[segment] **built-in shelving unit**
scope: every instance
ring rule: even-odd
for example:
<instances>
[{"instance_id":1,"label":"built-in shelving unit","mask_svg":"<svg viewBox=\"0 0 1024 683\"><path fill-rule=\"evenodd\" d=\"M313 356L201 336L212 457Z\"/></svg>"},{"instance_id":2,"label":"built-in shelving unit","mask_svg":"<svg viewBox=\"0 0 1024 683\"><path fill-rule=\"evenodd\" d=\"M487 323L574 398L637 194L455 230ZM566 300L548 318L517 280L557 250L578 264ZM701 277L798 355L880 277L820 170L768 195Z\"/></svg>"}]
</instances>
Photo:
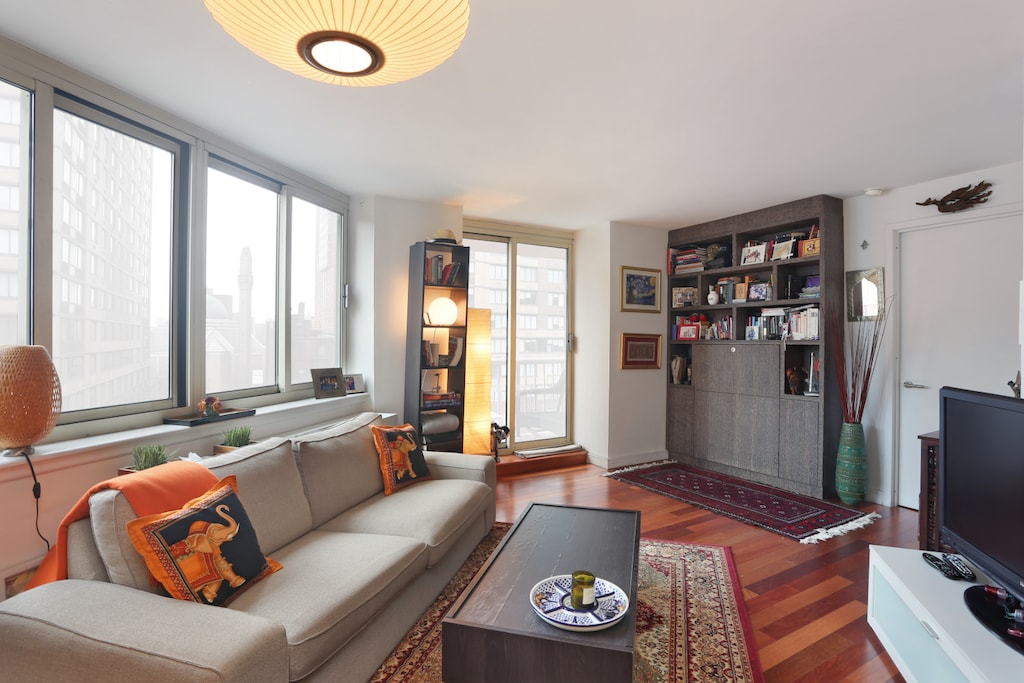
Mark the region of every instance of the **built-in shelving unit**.
<instances>
[{"instance_id":1,"label":"built-in shelving unit","mask_svg":"<svg viewBox=\"0 0 1024 683\"><path fill-rule=\"evenodd\" d=\"M815 497L834 496L835 459L842 417L833 365L830 320L836 318L840 336L844 327L843 220L841 199L817 196L732 217L670 231L668 245L669 316L667 445L672 459Z\"/></svg>"}]
</instances>

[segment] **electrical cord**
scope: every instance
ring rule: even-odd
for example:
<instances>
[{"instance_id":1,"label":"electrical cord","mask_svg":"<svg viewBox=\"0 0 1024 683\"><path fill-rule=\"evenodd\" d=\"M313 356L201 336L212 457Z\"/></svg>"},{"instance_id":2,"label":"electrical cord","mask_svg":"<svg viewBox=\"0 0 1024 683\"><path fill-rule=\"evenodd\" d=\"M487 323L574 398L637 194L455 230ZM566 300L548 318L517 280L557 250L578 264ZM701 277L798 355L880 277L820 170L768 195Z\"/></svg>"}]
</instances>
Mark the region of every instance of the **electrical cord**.
<instances>
[{"instance_id":1,"label":"electrical cord","mask_svg":"<svg viewBox=\"0 0 1024 683\"><path fill-rule=\"evenodd\" d=\"M41 485L37 478L31 459L27 451L23 451L22 454L25 458L30 470L34 482L32 491L35 499L35 527L37 535L45 542L48 552L50 549L50 541L41 533L39 524L40 508L39 500L41 496Z\"/></svg>"}]
</instances>

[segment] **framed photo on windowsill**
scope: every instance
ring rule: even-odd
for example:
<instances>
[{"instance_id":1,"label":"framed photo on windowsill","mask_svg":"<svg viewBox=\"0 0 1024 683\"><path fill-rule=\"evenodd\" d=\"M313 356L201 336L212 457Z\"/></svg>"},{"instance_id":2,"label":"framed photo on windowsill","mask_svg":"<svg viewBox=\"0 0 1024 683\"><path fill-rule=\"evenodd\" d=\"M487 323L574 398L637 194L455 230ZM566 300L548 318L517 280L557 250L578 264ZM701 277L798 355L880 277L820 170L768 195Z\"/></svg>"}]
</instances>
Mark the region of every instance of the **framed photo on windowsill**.
<instances>
[{"instance_id":1,"label":"framed photo on windowsill","mask_svg":"<svg viewBox=\"0 0 1024 683\"><path fill-rule=\"evenodd\" d=\"M319 369L311 369L312 380L315 398L319 399L323 398L345 396L346 394L346 379L342 372L341 368L321 368Z\"/></svg>"},{"instance_id":2,"label":"framed photo on windowsill","mask_svg":"<svg viewBox=\"0 0 1024 683\"><path fill-rule=\"evenodd\" d=\"M659 369L661 358L661 334L622 333L621 340L621 348L620 369Z\"/></svg>"}]
</instances>

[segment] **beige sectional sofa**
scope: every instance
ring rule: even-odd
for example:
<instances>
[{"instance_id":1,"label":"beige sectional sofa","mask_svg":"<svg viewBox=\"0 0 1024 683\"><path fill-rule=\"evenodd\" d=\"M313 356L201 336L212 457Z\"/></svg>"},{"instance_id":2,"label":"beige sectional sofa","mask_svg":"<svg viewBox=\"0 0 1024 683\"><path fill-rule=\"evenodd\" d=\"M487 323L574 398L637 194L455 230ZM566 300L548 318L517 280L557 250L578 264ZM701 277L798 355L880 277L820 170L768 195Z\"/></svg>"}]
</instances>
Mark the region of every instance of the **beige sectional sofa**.
<instances>
[{"instance_id":1,"label":"beige sectional sofa","mask_svg":"<svg viewBox=\"0 0 1024 683\"><path fill-rule=\"evenodd\" d=\"M152 586L144 563L130 542L124 526L137 516L120 491L108 490L91 495L89 518L72 524L68 533L69 579L40 586L0 603L0 681L231 681L246 682L315 681L354 682L367 680L445 586L495 521L495 467L492 458L450 453L425 453L432 477L385 497L370 425L382 423L378 414L361 414L333 427L298 437L270 439L203 462L219 477L235 474L241 498L265 554L282 564L284 568L256 583L224 608L171 599Z\"/></svg>"}]
</instances>

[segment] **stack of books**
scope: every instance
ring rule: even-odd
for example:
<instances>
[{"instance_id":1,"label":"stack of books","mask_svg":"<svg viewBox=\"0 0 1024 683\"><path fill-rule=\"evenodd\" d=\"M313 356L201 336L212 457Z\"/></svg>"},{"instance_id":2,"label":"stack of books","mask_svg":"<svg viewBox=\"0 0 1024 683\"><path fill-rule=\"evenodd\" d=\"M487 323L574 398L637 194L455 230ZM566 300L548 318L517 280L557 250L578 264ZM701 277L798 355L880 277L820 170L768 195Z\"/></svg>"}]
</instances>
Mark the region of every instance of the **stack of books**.
<instances>
[{"instance_id":1,"label":"stack of books","mask_svg":"<svg viewBox=\"0 0 1024 683\"><path fill-rule=\"evenodd\" d=\"M698 245L686 245L679 248L670 248L669 253L670 262L669 264L670 272L676 274L699 271L703 271L707 252L706 248Z\"/></svg>"}]
</instances>

